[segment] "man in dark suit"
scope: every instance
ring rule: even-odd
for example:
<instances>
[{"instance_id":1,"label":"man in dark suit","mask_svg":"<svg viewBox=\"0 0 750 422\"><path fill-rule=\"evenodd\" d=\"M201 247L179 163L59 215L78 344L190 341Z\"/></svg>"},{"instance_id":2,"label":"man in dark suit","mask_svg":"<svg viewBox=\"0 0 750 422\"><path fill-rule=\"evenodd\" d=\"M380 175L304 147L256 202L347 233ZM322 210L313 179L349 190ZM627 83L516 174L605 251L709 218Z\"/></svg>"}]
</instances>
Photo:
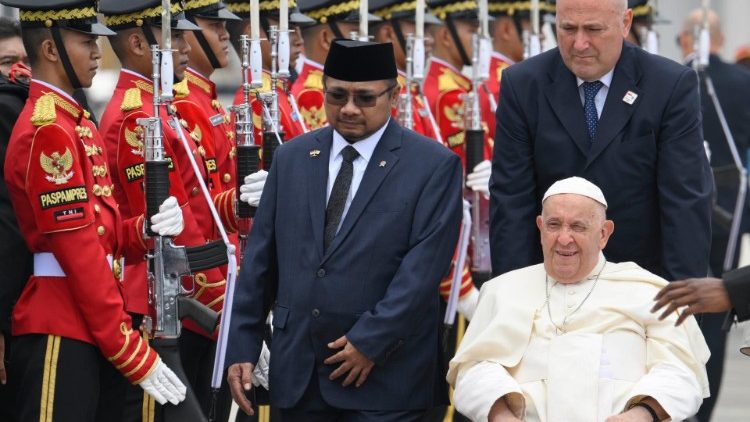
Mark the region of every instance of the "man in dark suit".
<instances>
[{"instance_id":1,"label":"man in dark suit","mask_svg":"<svg viewBox=\"0 0 750 422\"><path fill-rule=\"evenodd\" d=\"M742 163L746 161L750 138L750 72L742 67L722 61L718 54L725 43L719 16L710 10L706 16L710 37L708 66L699 74L704 138L708 144L711 152L710 164L713 169L716 183L716 206L712 221L709 267L713 276L718 276L725 272L724 264L730 233L731 217L736 205L740 178L719 119L719 115L707 88L708 79L712 81L716 98L719 102ZM712 354L707 365L712 396L705 400L697 416L698 421L708 421L720 392L724 363L727 332L722 329L726 315L714 314L700 316L701 327ZM696 56L693 31L703 26L704 12L701 8L692 11L686 19L678 39L686 63L691 67ZM742 215L741 227L746 231L750 220L747 200ZM730 268L736 267L739 255L737 247ZM739 242L739 236L733 241Z\"/></svg>"},{"instance_id":2,"label":"man in dark suit","mask_svg":"<svg viewBox=\"0 0 750 422\"><path fill-rule=\"evenodd\" d=\"M250 388L251 375L261 350L266 309L273 303L273 340L271 345L270 384L271 403L281 409L283 420L418 421L426 409L447 402L446 387L440 361L440 298L436 292L441 278L446 274L457 239L461 213L461 167L459 157L432 140L398 126L389 113L398 96L392 45L339 40L333 43L325 64L325 109L331 126L306 134L278 148L253 225L234 298L227 356L228 380L234 398L247 413L252 412L245 394Z\"/></svg>"},{"instance_id":3,"label":"man in dark suit","mask_svg":"<svg viewBox=\"0 0 750 422\"><path fill-rule=\"evenodd\" d=\"M499 274L541 261L541 250L533 219L538 213L542 193L556 180L575 175L595 182L611 200L612 218L620 229L613 236L604 252L611 261L634 261L646 269L669 279L707 275L712 179L703 146L697 77L693 71L671 61L648 53L623 41L630 28L633 13L626 7L626 0L559 0L557 4L557 34L559 47L503 71L500 104L498 110L491 185L491 237L493 272Z\"/></svg>"}]
</instances>

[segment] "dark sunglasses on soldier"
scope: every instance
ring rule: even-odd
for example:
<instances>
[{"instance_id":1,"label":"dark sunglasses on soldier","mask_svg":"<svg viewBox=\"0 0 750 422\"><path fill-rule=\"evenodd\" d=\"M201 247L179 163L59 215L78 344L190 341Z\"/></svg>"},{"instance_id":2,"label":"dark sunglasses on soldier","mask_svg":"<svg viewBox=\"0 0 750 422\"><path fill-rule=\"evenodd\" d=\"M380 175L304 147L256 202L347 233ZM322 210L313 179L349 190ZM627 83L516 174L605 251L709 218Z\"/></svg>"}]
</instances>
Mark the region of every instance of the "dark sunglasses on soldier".
<instances>
[{"instance_id":1,"label":"dark sunglasses on soldier","mask_svg":"<svg viewBox=\"0 0 750 422\"><path fill-rule=\"evenodd\" d=\"M397 86L394 84L379 93L369 93L365 92L361 93L355 93L351 95L353 103L358 107L362 108L375 106L378 98L383 95L389 92ZM325 90L325 101L332 105L341 106L346 105L349 101L350 95L348 91L341 89Z\"/></svg>"}]
</instances>

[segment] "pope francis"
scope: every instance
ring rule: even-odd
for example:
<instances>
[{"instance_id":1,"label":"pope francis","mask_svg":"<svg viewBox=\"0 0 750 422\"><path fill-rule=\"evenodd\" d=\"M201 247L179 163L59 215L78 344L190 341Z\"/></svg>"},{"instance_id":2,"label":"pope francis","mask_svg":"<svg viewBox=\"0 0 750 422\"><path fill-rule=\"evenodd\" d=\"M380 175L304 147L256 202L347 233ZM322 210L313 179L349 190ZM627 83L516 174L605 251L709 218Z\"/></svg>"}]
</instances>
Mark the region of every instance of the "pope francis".
<instances>
[{"instance_id":1,"label":"pope francis","mask_svg":"<svg viewBox=\"0 0 750 422\"><path fill-rule=\"evenodd\" d=\"M541 235L544 263L503 274L483 285L476 313L450 366L447 379L454 388L454 400L457 410L475 421L597 422L682 420L695 414L708 391L705 366L710 353L695 320L692 316L681 326L675 327L676 313L661 321L649 311L654 297L668 282L631 262L619 263L608 262L602 252L614 229L614 223L606 218L607 203L600 189L585 179L574 177L553 183L542 199L542 214L535 219Z\"/></svg>"}]
</instances>

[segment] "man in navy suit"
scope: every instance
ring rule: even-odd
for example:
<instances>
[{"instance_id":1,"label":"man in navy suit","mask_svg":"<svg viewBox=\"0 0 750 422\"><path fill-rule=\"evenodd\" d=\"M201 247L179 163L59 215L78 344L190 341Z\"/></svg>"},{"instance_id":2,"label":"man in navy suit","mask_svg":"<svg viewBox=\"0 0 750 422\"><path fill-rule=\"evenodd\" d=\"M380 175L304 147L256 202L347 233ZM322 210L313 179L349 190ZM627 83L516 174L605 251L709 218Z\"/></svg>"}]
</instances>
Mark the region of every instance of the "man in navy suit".
<instances>
[{"instance_id":1,"label":"man in navy suit","mask_svg":"<svg viewBox=\"0 0 750 422\"><path fill-rule=\"evenodd\" d=\"M541 195L556 180L571 176L581 176L597 184L611 201L612 218L620 229L612 237L604 252L611 261L633 261L652 272L671 280L706 275L708 266L712 180L703 145L698 80L695 72L674 62L648 53L623 41L632 24L632 11L627 8L627 0L558 0L557 5L557 26L558 48L506 69L503 73L494 150L491 186L491 240L493 272L497 274L541 262L541 249L533 218L538 214Z\"/></svg>"},{"instance_id":2,"label":"man in navy suit","mask_svg":"<svg viewBox=\"0 0 750 422\"><path fill-rule=\"evenodd\" d=\"M299 137L277 149L255 219L235 294L227 354L228 380L234 398L245 412L253 413L245 394L250 389L251 375L260 355L267 309L273 305L273 339L271 347L270 380L271 404L281 409L282 419L297 421L418 421L426 409L446 402L447 397L441 361L439 280L447 273L458 236L461 214L461 167L459 157L432 140L402 128L389 117L398 95L392 45L338 39L333 43L325 64L325 107L330 126Z\"/></svg>"}]
</instances>

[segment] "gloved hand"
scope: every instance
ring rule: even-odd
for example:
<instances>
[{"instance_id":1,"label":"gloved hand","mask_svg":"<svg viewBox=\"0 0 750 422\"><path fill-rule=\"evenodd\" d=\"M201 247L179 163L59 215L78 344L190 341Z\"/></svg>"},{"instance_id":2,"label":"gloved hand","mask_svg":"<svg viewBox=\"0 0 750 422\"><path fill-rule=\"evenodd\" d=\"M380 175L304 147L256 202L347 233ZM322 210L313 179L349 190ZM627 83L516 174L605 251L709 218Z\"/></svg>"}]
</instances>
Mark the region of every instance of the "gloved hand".
<instances>
[{"instance_id":1,"label":"gloved hand","mask_svg":"<svg viewBox=\"0 0 750 422\"><path fill-rule=\"evenodd\" d=\"M267 390L269 389L269 373L270 355L270 351L264 341L262 345L262 350L257 364L254 369L252 376L252 382L254 386L261 386Z\"/></svg>"},{"instance_id":2,"label":"gloved hand","mask_svg":"<svg viewBox=\"0 0 750 422\"><path fill-rule=\"evenodd\" d=\"M467 320L471 320L476 310L478 302L479 296L479 291L476 287L472 287L472 290L467 294L458 300L457 309L460 314L464 316Z\"/></svg>"},{"instance_id":3,"label":"gloved hand","mask_svg":"<svg viewBox=\"0 0 750 422\"><path fill-rule=\"evenodd\" d=\"M251 206L256 207L258 206L259 202L268 173L264 170L260 170L245 177L244 183L240 188L240 196L239 200L246 203Z\"/></svg>"},{"instance_id":4,"label":"gloved hand","mask_svg":"<svg viewBox=\"0 0 750 422\"><path fill-rule=\"evenodd\" d=\"M172 370L160 360L156 367L139 385L158 402L163 405L168 401L173 404L176 405L185 399L186 395L186 387Z\"/></svg>"},{"instance_id":5,"label":"gloved hand","mask_svg":"<svg viewBox=\"0 0 750 422\"><path fill-rule=\"evenodd\" d=\"M151 229L156 233L162 236L176 236L180 234L184 227L184 223L182 211L175 197L171 196L159 206L159 212L151 217Z\"/></svg>"},{"instance_id":6,"label":"gloved hand","mask_svg":"<svg viewBox=\"0 0 750 422\"><path fill-rule=\"evenodd\" d=\"M472 189L473 191L482 193L487 199L489 196L489 184L492 168L492 164L490 160L485 160L475 166L472 173L468 174L466 184L468 188Z\"/></svg>"}]
</instances>

